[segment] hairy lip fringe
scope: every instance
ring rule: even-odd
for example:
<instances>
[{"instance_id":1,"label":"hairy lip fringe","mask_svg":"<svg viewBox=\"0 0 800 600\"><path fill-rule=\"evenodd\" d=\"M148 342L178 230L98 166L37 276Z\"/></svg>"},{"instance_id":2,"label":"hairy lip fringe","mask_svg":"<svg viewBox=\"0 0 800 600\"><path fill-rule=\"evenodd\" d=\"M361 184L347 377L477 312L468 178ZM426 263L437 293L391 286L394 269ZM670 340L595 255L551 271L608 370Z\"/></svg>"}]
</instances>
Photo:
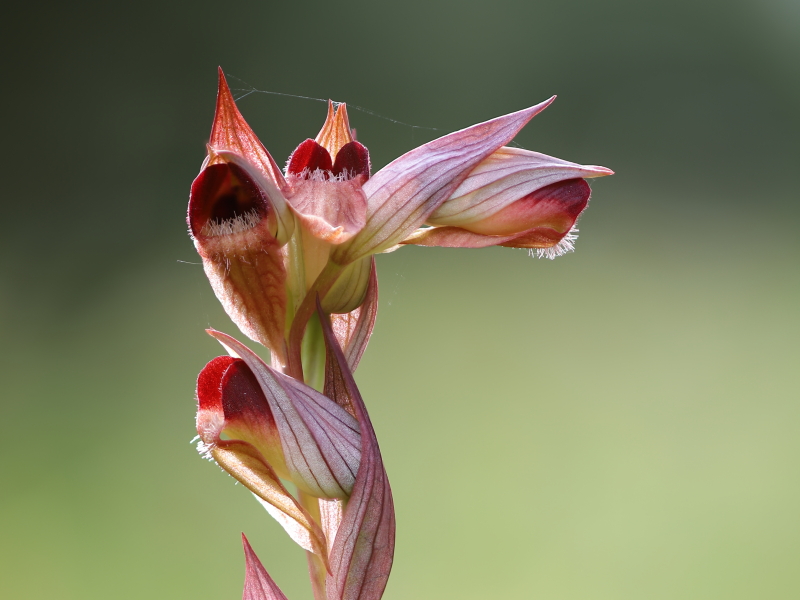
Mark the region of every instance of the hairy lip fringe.
<instances>
[{"instance_id":1,"label":"hairy lip fringe","mask_svg":"<svg viewBox=\"0 0 800 600\"><path fill-rule=\"evenodd\" d=\"M257 209L253 209L243 214L241 214L229 219L211 219L202 227L201 234L208 237L215 237L236 234L254 228L261 220L261 215Z\"/></svg>"}]
</instances>

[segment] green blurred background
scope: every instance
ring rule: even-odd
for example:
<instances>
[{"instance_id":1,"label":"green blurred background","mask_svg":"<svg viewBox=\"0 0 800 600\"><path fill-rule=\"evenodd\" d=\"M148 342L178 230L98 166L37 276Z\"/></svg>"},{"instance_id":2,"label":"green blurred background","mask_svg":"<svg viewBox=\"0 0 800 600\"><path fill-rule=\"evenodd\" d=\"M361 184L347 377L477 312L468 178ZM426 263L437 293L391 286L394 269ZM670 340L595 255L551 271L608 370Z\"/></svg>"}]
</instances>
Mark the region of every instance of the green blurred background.
<instances>
[{"instance_id":1,"label":"green blurred background","mask_svg":"<svg viewBox=\"0 0 800 600\"><path fill-rule=\"evenodd\" d=\"M552 262L532 259L519 249L457 250L410 248L378 258L382 302L375 335L357 376L375 423L395 493L398 527L396 563L385 599L787 599L800 597L800 350L800 296L797 171L800 160L800 5L795 0L591 1L220 2L18 3L4 18L2 251L0 255L2 462L0 466L0 597L19 599L239 598L243 573L239 533L243 530L290 599L310 598L304 557L245 490L193 451L194 378L220 347L202 332L207 325L239 335L214 299L184 228L188 187L202 161L214 105L217 65L223 65L234 86L346 101L417 129L352 109L351 121L371 151L375 168L428 139L560 94L517 138L519 145L578 162L611 166L618 175L596 181L576 252ZM326 106L317 102L253 92L239 106L279 163L322 124Z\"/></svg>"}]
</instances>

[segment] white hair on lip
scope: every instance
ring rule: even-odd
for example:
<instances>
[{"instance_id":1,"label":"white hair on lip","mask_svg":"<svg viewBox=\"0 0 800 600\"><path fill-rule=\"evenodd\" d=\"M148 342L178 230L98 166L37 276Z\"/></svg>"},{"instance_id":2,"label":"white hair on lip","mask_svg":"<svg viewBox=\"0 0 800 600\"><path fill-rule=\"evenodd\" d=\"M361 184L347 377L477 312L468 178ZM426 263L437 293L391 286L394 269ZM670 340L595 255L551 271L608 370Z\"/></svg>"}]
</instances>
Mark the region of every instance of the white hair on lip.
<instances>
[{"instance_id":1,"label":"white hair on lip","mask_svg":"<svg viewBox=\"0 0 800 600\"><path fill-rule=\"evenodd\" d=\"M540 258L554 259L569 252L573 252L575 248L575 242L578 237L578 229L573 226L560 242L554 246L549 248L529 249L529 255L542 259Z\"/></svg>"},{"instance_id":2,"label":"white hair on lip","mask_svg":"<svg viewBox=\"0 0 800 600\"><path fill-rule=\"evenodd\" d=\"M243 214L238 215L230 219L210 219L204 226L201 231L204 236L213 237L231 235L253 228L261 221L261 215L257 209L253 209Z\"/></svg>"}]
</instances>

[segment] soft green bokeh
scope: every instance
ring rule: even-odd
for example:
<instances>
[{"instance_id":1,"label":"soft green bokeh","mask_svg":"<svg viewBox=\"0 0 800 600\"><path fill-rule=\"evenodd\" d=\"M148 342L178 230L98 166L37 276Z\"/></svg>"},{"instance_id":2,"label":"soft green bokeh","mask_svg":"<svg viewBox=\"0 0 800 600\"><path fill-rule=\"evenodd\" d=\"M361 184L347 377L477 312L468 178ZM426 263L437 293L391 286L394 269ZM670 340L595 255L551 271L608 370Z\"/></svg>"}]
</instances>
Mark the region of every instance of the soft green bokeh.
<instances>
[{"instance_id":1,"label":"soft green bokeh","mask_svg":"<svg viewBox=\"0 0 800 600\"><path fill-rule=\"evenodd\" d=\"M688 599L786 599L800 596L800 382L800 283L797 193L800 11L788 0L688 3L580 2L410 2L401 3L125 3L18 8L17 29L2 38L21 57L8 67L4 153L0 371L4 459L0 465L0 597L20 599L239 598L243 571L239 532L244 531L290 600L310 597L304 556L244 489L193 451L194 377L221 348L202 332L208 325L241 336L217 305L197 261L182 222L189 183L199 168L210 123L216 64L261 89L345 100L403 122L450 131L560 94L560 98L517 138L526 147L617 170L616 177L596 181L576 252L550 263L507 248L473 251L409 248L378 258L381 300L377 330L357 375L379 437L395 496L398 522L397 556L385 599ZM280 163L303 138L315 135L325 113L322 103L252 93L239 105ZM377 167L435 135L352 110L351 119Z\"/></svg>"}]
</instances>

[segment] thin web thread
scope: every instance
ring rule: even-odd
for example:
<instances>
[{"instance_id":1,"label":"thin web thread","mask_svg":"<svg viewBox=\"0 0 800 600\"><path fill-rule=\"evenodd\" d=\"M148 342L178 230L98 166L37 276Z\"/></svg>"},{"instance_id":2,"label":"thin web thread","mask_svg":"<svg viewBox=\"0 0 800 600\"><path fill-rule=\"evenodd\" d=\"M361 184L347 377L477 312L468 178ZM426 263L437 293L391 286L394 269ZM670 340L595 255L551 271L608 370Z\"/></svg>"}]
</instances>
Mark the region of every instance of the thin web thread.
<instances>
[{"instance_id":1,"label":"thin web thread","mask_svg":"<svg viewBox=\"0 0 800 600\"><path fill-rule=\"evenodd\" d=\"M235 99L237 102L251 94L256 93L280 96L328 103L327 99L306 96L258 89L240 78L232 75L227 75L227 77L238 81L246 87L242 88L233 88L232 91L241 92ZM348 110L356 110L383 120L396 124L411 128L412 130L416 129L434 131L440 131L439 128L414 125L403 122L380 114L376 112L353 104L347 103ZM345 103L337 101L333 101L335 107Z\"/></svg>"}]
</instances>

